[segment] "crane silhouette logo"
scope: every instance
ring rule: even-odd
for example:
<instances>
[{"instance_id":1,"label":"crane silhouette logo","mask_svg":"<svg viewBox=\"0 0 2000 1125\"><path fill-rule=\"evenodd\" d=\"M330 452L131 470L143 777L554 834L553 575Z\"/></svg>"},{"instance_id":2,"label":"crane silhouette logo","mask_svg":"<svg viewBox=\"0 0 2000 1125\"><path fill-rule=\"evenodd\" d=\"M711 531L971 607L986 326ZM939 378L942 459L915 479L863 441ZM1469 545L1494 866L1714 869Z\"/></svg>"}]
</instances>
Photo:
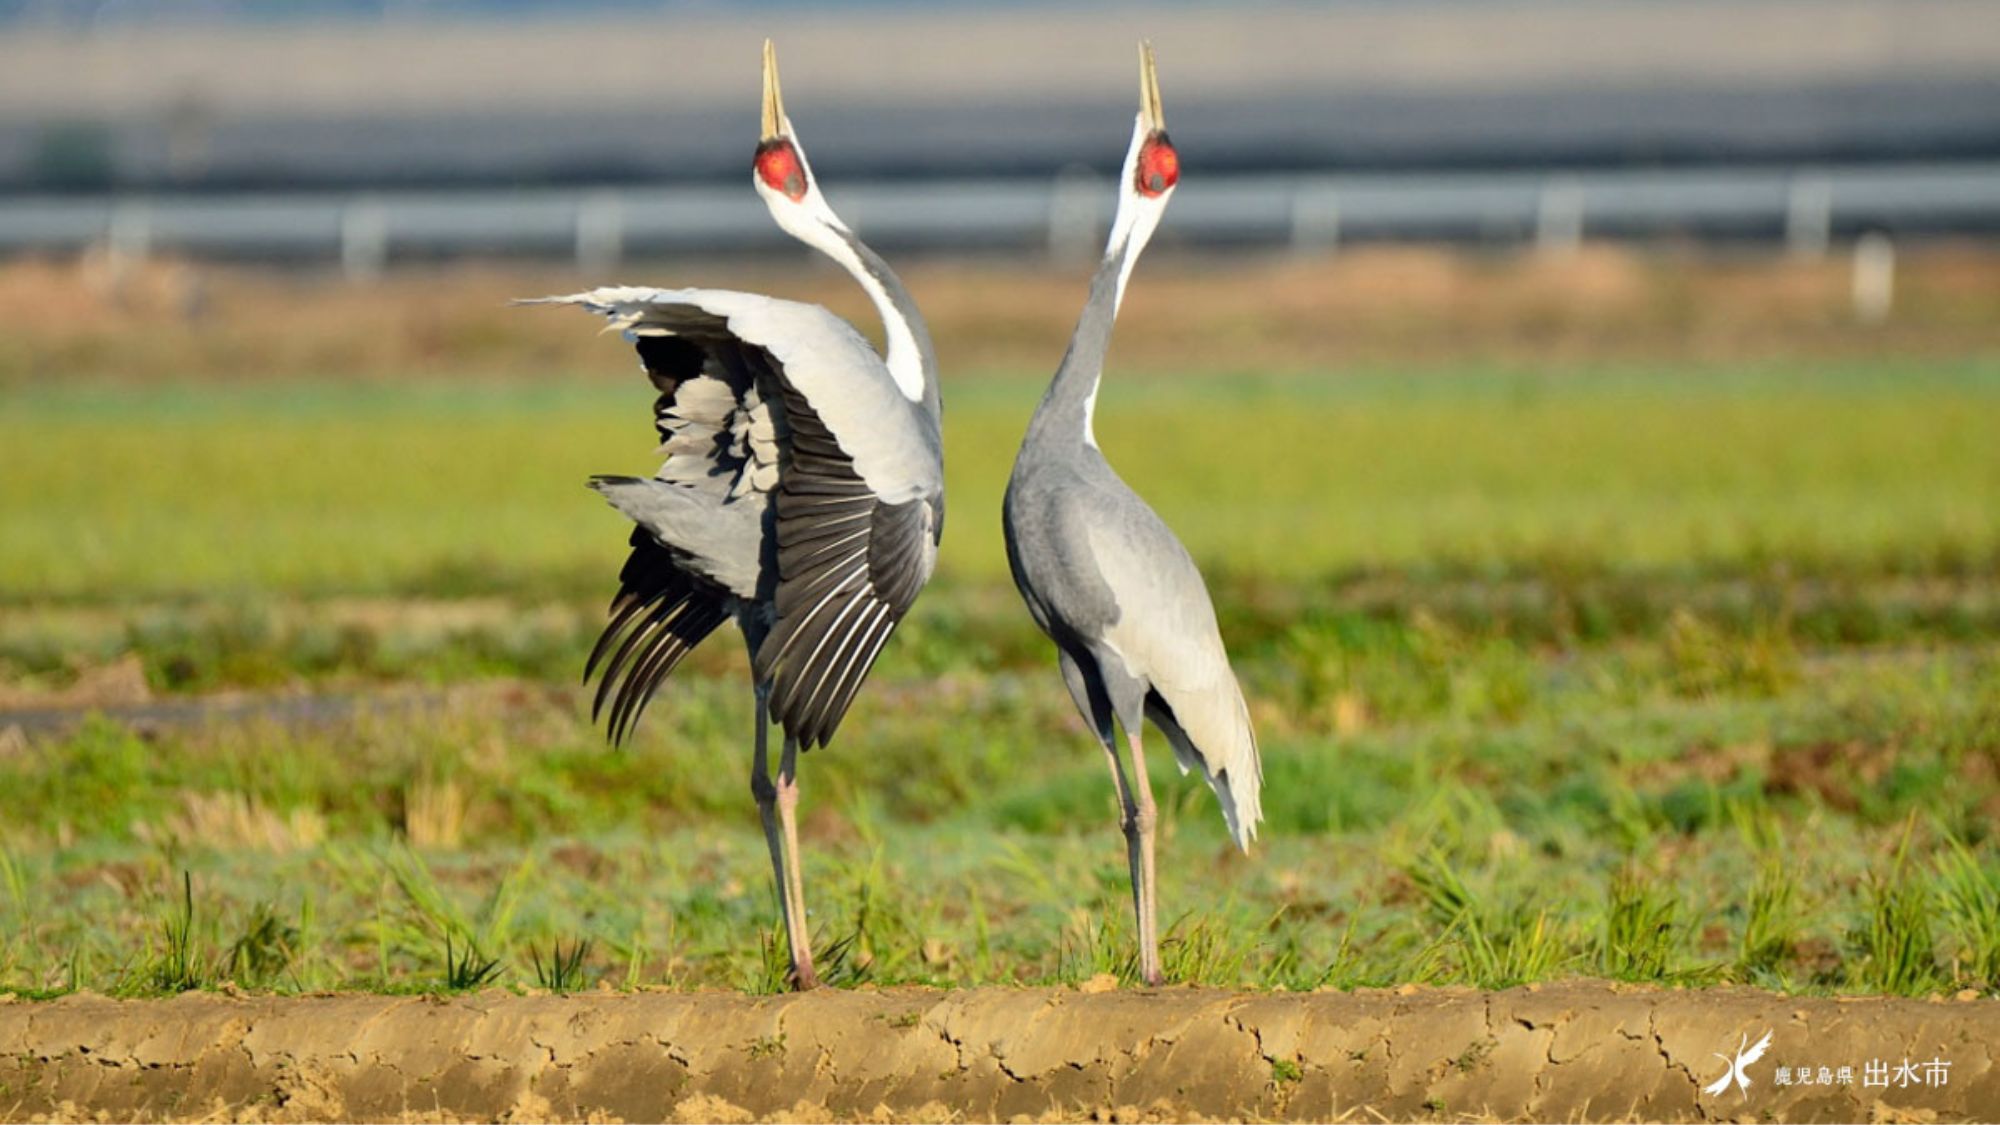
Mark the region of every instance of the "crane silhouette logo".
<instances>
[{"instance_id":1,"label":"crane silhouette logo","mask_svg":"<svg viewBox=\"0 0 2000 1125\"><path fill-rule=\"evenodd\" d=\"M1753 1044L1749 1043L1747 1033L1742 1036L1734 1057L1718 1053L1712 1053L1727 1064L1725 1072L1713 1082L1703 1088L1705 1093L1716 1095L1724 1093L1734 1083L1742 1096L1747 1097L1747 1089L1753 1083L1745 1072L1745 1067L1761 1058L1769 1047L1773 1034L1768 1029L1764 1036Z\"/></svg>"}]
</instances>

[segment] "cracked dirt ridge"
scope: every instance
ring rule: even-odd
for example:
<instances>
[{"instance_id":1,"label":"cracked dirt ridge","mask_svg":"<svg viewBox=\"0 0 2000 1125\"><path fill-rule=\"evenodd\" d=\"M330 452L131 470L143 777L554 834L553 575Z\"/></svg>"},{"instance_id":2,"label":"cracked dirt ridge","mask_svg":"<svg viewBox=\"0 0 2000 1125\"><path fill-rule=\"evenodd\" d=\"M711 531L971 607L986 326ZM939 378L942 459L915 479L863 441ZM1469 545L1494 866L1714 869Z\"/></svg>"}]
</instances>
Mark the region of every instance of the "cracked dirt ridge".
<instances>
[{"instance_id":1,"label":"cracked dirt ridge","mask_svg":"<svg viewBox=\"0 0 2000 1125\"><path fill-rule=\"evenodd\" d=\"M1269 995L1204 989L1084 992L1065 989L866 990L769 997L710 992L521 996L499 991L449 998L342 995L294 998L191 994L169 1000L121 1001L85 994L42 1003L0 999L0 1120L554 1120L1325 1119L2000 1120L2000 1000L1802 999L1742 990L1670 991L1578 982L1490 993L1443 988ZM1770 1030L1774 1038L1747 1091L1703 1094L1741 1038ZM1951 1062L1944 1087L1863 1088L1865 1062ZM1853 1066L1852 1086L1776 1086L1778 1066Z\"/></svg>"}]
</instances>

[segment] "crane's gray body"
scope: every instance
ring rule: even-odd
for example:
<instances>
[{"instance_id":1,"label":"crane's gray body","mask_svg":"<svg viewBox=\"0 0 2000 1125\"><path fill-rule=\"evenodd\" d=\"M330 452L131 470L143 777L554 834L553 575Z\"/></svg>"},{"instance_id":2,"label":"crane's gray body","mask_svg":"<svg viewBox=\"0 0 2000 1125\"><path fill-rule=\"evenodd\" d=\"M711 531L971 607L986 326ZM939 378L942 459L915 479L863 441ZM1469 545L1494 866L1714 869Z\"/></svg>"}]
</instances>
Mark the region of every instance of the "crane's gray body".
<instances>
[{"instance_id":1,"label":"crane's gray body","mask_svg":"<svg viewBox=\"0 0 2000 1125\"><path fill-rule=\"evenodd\" d=\"M1090 418L1115 311L1120 270L1126 250L1107 259L1093 283L1089 302L1061 367L1036 411L1016 460L1003 503L1003 527L1013 578L1036 622L1057 646L1063 675L1080 713L1106 748L1112 746L1114 720L1132 736L1148 718L1168 737L1182 771L1199 768L1214 789L1233 838L1246 845L1260 819L1261 771L1248 712L1228 662L1206 586L1193 559L1160 517L1116 474L1095 444Z\"/></svg>"}]
</instances>

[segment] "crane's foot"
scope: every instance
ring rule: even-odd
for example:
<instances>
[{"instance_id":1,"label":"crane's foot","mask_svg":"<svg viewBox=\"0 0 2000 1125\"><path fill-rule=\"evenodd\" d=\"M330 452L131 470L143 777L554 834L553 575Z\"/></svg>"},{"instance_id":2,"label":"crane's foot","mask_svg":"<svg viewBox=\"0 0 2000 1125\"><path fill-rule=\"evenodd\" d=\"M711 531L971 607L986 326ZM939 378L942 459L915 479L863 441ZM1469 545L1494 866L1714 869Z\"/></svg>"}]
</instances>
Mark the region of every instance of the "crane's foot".
<instances>
[{"instance_id":1,"label":"crane's foot","mask_svg":"<svg viewBox=\"0 0 2000 1125\"><path fill-rule=\"evenodd\" d=\"M796 992L803 992L819 988L821 984L813 967L808 965L802 967L794 965L786 977L791 989Z\"/></svg>"},{"instance_id":2,"label":"crane's foot","mask_svg":"<svg viewBox=\"0 0 2000 1125\"><path fill-rule=\"evenodd\" d=\"M1167 982L1157 947L1153 942L1150 934L1142 934L1140 940L1139 958L1137 977L1144 986L1156 988L1161 987Z\"/></svg>"}]
</instances>

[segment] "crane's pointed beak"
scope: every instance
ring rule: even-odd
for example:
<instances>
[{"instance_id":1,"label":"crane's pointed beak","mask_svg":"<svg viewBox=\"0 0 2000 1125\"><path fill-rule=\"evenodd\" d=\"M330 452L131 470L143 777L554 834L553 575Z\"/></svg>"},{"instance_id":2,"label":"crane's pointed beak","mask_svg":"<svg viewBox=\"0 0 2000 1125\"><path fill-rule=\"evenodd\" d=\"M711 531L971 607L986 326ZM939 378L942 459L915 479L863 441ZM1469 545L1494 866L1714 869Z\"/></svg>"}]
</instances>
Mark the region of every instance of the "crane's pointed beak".
<instances>
[{"instance_id":1,"label":"crane's pointed beak","mask_svg":"<svg viewBox=\"0 0 2000 1125\"><path fill-rule=\"evenodd\" d=\"M786 131L786 120L782 103L775 50L772 40L766 38L763 49L763 92L761 141L768 141L784 135Z\"/></svg>"},{"instance_id":2,"label":"crane's pointed beak","mask_svg":"<svg viewBox=\"0 0 2000 1125\"><path fill-rule=\"evenodd\" d=\"M1150 43L1143 40L1140 44L1142 119L1148 133L1164 131L1164 118L1158 86L1153 49Z\"/></svg>"}]
</instances>

